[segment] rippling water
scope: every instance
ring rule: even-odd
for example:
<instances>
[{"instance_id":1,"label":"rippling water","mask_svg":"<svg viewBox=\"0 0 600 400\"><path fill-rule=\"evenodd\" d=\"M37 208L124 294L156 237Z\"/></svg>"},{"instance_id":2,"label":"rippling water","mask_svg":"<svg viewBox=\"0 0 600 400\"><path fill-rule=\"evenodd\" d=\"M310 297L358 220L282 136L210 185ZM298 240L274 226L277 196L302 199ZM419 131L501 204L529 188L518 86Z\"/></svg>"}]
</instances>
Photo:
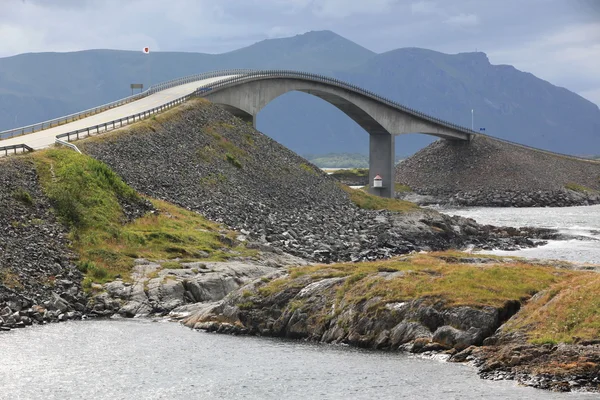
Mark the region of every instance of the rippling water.
<instances>
[{"instance_id":1,"label":"rippling water","mask_svg":"<svg viewBox=\"0 0 600 400\"><path fill-rule=\"evenodd\" d=\"M548 245L532 249L526 249L514 252L498 251L490 252L494 254L524 256L522 257L553 259L596 264L600 264L600 205L593 206L554 208L494 208L484 207L462 208L435 208L439 211L452 215L458 215L475 219L479 223L500 226L507 226L520 227L527 226L558 229L561 233L571 236L571 240L550 241Z\"/></svg>"},{"instance_id":2,"label":"rippling water","mask_svg":"<svg viewBox=\"0 0 600 400\"><path fill-rule=\"evenodd\" d=\"M598 394L559 394L518 386L513 382L493 382L479 379L472 367L412 357L406 354L366 351L344 347L260 338L229 336L196 332L175 323L132 320L111 320L62 323L13 331L0 335L0 399L402 399L596 399Z\"/></svg>"}]
</instances>

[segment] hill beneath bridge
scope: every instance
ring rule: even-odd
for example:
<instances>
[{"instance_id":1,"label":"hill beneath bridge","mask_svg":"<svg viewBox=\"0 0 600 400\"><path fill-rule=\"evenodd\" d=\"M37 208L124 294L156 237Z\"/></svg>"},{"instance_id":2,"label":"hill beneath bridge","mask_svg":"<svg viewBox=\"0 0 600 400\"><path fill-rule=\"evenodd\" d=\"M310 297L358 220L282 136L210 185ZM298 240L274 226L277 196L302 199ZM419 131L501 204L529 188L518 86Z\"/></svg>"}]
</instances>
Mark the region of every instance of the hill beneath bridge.
<instances>
[{"instance_id":1,"label":"hill beneath bridge","mask_svg":"<svg viewBox=\"0 0 600 400\"><path fill-rule=\"evenodd\" d=\"M471 143L460 143L438 140L396 166L396 182L410 187L416 194L428 196L419 201L426 202L438 202L474 206L558 206L600 204L600 162L583 160L539 151L477 135ZM413 194L405 195L400 196L414 198Z\"/></svg>"},{"instance_id":2,"label":"hill beneath bridge","mask_svg":"<svg viewBox=\"0 0 600 400\"><path fill-rule=\"evenodd\" d=\"M384 258L418 249L460 247L472 242L497 241L496 233L476 226L471 222L424 211L419 211L404 203L392 204L392 208L415 212L395 214L385 210L373 210L391 205L379 203L384 199L371 197L361 192L353 192L351 196L364 208L357 207L345 191L330 177L304 159L221 108L202 100L194 100L153 119L78 143L82 151L109 165L130 185L139 192L198 212L213 221L221 222L259 242L306 259L322 262ZM439 226L446 233L439 236Z\"/></svg>"}]
</instances>

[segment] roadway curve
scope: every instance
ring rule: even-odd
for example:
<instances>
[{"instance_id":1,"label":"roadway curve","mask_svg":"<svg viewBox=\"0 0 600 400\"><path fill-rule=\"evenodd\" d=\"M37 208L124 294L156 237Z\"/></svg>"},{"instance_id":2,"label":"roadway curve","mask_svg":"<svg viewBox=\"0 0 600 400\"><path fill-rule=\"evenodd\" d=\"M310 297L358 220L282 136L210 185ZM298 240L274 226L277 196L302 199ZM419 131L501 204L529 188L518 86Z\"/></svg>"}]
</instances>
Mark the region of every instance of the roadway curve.
<instances>
[{"instance_id":1,"label":"roadway curve","mask_svg":"<svg viewBox=\"0 0 600 400\"><path fill-rule=\"evenodd\" d=\"M97 114L55 127L32 133L11 138L0 140L0 147L22 144L25 144L34 149L40 149L48 147L55 143L55 137L61 134L105 123L139 113L150 110L158 106L166 104L172 101L191 94L199 87L209 85L214 82L234 77L236 75L224 75L205 79L173 87L160 91L138 100L101 112Z\"/></svg>"}]
</instances>

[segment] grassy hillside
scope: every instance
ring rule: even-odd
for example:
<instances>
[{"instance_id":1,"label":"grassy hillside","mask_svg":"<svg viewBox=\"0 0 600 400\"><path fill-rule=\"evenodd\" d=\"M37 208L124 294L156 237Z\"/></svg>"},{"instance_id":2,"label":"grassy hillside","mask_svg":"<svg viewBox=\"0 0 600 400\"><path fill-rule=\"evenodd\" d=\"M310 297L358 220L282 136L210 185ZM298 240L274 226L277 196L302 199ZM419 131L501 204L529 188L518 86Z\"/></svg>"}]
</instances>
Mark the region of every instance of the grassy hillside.
<instances>
[{"instance_id":1,"label":"grassy hillside","mask_svg":"<svg viewBox=\"0 0 600 400\"><path fill-rule=\"evenodd\" d=\"M54 149L38 152L31 156L35 162L44 190L61 222L69 228L73 249L79 256L78 267L88 275L84 283L111 281L118 276L128 280L135 258L144 258L150 260L223 260L235 256L255 254L255 252L233 245L232 235L218 224L210 222L199 215L163 201L144 198L121 180L108 166L88 156L79 154L68 149Z\"/></svg>"}]
</instances>

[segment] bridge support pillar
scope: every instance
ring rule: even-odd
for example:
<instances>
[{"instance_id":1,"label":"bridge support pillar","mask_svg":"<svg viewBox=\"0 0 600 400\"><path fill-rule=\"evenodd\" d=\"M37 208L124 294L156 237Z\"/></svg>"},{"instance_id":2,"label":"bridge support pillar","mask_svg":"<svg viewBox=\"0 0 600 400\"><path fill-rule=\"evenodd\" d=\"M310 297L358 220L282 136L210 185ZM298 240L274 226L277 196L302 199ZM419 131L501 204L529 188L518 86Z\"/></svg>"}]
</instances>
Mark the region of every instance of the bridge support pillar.
<instances>
[{"instance_id":1,"label":"bridge support pillar","mask_svg":"<svg viewBox=\"0 0 600 400\"><path fill-rule=\"evenodd\" d=\"M395 175L394 163L395 159L395 136L391 134L370 134L369 170L369 192L382 197L394 197ZM374 179L378 174L382 179L382 188L374 188L373 183Z\"/></svg>"}]
</instances>

